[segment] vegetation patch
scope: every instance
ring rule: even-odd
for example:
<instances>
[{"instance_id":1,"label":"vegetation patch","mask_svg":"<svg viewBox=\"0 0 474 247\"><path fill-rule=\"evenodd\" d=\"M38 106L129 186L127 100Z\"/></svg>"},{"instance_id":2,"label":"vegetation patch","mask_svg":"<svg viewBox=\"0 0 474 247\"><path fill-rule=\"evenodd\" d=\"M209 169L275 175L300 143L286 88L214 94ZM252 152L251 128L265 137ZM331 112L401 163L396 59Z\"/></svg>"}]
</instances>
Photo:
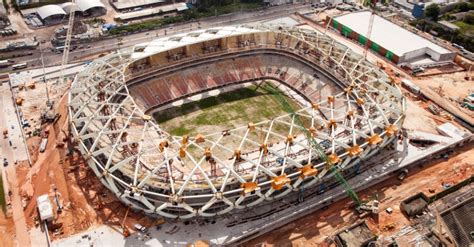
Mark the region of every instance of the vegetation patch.
<instances>
[{"instance_id":1,"label":"vegetation patch","mask_svg":"<svg viewBox=\"0 0 474 247\"><path fill-rule=\"evenodd\" d=\"M170 108L156 113L154 117L163 129L174 135L179 135L196 134L204 131L213 132L245 125L251 122L257 123L264 120L273 118L287 113L281 104L278 100L278 96L271 93L260 87L251 86L204 99L194 102L183 104L182 106ZM284 95L295 111L300 109L298 103Z\"/></svg>"},{"instance_id":2,"label":"vegetation patch","mask_svg":"<svg viewBox=\"0 0 474 247\"><path fill-rule=\"evenodd\" d=\"M123 25L115 28L108 32L113 35L123 34L131 32L135 32L160 28L164 26L176 23L184 22L206 17L209 17L217 15L221 15L239 11L246 11L259 8L263 5L261 0L258 0L253 2L240 2L238 1L226 4L221 3L208 6L203 3L202 4L185 11L181 14L176 16L166 17L165 18L159 17L153 19L147 20L140 22L127 25Z\"/></svg>"},{"instance_id":3,"label":"vegetation patch","mask_svg":"<svg viewBox=\"0 0 474 247\"><path fill-rule=\"evenodd\" d=\"M474 39L474 24L470 24L462 21L458 21L453 23L459 27L460 27L461 32L465 34L465 35L472 36Z\"/></svg>"}]
</instances>

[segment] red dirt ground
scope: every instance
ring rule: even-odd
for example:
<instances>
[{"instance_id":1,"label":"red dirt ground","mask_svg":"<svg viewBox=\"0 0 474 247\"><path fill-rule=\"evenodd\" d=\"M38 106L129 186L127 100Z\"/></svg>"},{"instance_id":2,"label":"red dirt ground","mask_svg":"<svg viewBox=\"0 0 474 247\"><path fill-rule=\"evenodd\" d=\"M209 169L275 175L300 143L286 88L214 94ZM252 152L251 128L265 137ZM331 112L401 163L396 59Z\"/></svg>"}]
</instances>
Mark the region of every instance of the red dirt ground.
<instances>
[{"instance_id":1,"label":"red dirt ground","mask_svg":"<svg viewBox=\"0 0 474 247\"><path fill-rule=\"evenodd\" d=\"M387 236L393 234L405 225L409 225L410 221L401 213L399 206L401 201L410 196L422 191L429 196L433 194L428 191L433 188L436 194L443 189L441 185L443 183L455 184L465 179L474 174L474 143L470 143L457 152L457 154L446 161L435 161L425 165L424 168L420 168L410 171L409 176L401 182L394 177L358 194L362 197L372 197L377 194L380 204L380 212L377 218L366 218L369 228L378 235L382 235ZM263 244L263 246L332 246L326 242L326 238L332 235L337 231L353 224L360 219L349 206L352 202L347 199L332 204L330 208L324 211L319 211L289 224L280 229L264 235L248 242L245 246L255 246L258 244ZM395 228L391 230L385 230L384 226L391 223L395 223ZM393 210L392 214L388 214L385 209L390 206Z\"/></svg>"},{"instance_id":2,"label":"red dirt ground","mask_svg":"<svg viewBox=\"0 0 474 247\"><path fill-rule=\"evenodd\" d=\"M49 129L48 144L44 153L37 153L40 137L32 138L28 142L34 163L31 169L26 165L19 166L17 170L22 196L28 199L24 212L29 227L35 227L35 217L37 217L36 202L35 197L48 193L56 211L56 204L54 200L54 187L64 210L60 214L56 212L54 225L61 226L61 234L56 235L52 234L53 239L69 236L104 223L115 226L118 230L127 209L109 190L99 183L98 179L84 162L80 155L76 152L72 155L67 155L67 145L63 148L57 148L55 143L64 141L64 132L68 132L67 117L64 97L60 105L59 112L61 117L55 125L45 126L44 129ZM149 226L153 224L152 220L148 219L141 214L130 211L124 224L130 228L138 221L145 226Z\"/></svg>"}]
</instances>

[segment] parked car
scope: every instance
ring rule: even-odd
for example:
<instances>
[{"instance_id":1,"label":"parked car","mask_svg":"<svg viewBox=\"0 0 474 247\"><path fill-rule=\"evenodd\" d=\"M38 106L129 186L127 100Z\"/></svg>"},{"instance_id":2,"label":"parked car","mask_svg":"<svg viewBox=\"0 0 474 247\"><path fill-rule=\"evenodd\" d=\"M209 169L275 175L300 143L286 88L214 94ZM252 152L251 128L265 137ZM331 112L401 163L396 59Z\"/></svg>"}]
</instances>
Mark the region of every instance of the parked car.
<instances>
[{"instance_id":1,"label":"parked car","mask_svg":"<svg viewBox=\"0 0 474 247\"><path fill-rule=\"evenodd\" d=\"M3 163L4 167L8 166L8 161L5 157L3 160Z\"/></svg>"},{"instance_id":2,"label":"parked car","mask_svg":"<svg viewBox=\"0 0 474 247\"><path fill-rule=\"evenodd\" d=\"M145 233L147 229L147 228L137 223L135 224L134 225L135 229L143 233Z\"/></svg>"}]
</instances>

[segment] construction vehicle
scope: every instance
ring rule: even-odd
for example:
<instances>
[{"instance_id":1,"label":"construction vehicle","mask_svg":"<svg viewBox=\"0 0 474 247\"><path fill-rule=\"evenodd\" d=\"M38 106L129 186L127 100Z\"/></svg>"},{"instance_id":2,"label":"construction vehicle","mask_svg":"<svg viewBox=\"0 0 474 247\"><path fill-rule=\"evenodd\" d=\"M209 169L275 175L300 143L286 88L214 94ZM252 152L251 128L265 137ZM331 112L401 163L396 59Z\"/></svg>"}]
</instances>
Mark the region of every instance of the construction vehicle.
<instances>
[{"instance_id":1,"label":"construction vehicle","mask_svg":"<svg viewBox=\"0 0 474 247\"><path fill-rule=\"evenodd\" d=\"M22 97L17 97L16 100L15 99L17 105L20 106L21 106L24 100Z\"/></svg>"},{"instance_id":2,"label":"construction vehicle","mask_svg":"<svg viewBox=\"0 0 474 247\"><path fill-rule=\"evenodd\" d=\"M474 110L474 94L469 94L471 95L466 96L463 101L462 106L463 107L468 108L470 110Z\"/></svg>"},{"instance_id":3,"label":"construction vehicle","mask_svg":"<svg viewBox=\"0 0 474 247\"><path fill-rule=\"evenodd\" d=\"M40 119L42 124L47 123L54 123L58 121L60 117L60 114L58 113L56 113L52 110L46 110L48 111L43 111L40 117Z\"/></svg>"},{"instance_id":4,"label":"construction vehicle","mask_svg":"<svg viewBox=\"0 0 474 247\"><path fill-rule=\"evenodd\" d=\"M437 106L433 104L429 104L428 107L429 111L435 115L439 115L441 111L441 109Z\"/></svg>"},{"instance_id":5,"label":"construction vehicle","mask_svg":"<svg viewBox=\"0 0 474 247\"><path fill-rule=\"evenodd\" d=\"M295 122L305 134L306 138L310 141L311 147L320 158L328 164L332 163L329 159L325 152L313 137L313 136L304 126L302 121L291 106L287 101L280 91L272 85L266 84L263 88L277 97L277 99L282 106L286 112L295 117ZM359 212L360 209L366 210L373 211L373 207L364 206L365 203L362 203L358 196L340 173L336 165L332 165L329 169L329 173L333 173L339 184L341 184L348 196L352 199L355 204L356 210ZM377 203L377 212L378 210L378 201Z\"/></svg>"},{"instance_id":6,"label":"construction vehicle","mask_svg":"<svg viewBox=\"0 0 474 247\"><path fill-rule=\"evenodd\" d=\"M389 231L395 228L396 224L395 226L395 223L391 222L389 223L388 223L383 226L383 230L385 231Z\"/></svg>"}]
</instances>

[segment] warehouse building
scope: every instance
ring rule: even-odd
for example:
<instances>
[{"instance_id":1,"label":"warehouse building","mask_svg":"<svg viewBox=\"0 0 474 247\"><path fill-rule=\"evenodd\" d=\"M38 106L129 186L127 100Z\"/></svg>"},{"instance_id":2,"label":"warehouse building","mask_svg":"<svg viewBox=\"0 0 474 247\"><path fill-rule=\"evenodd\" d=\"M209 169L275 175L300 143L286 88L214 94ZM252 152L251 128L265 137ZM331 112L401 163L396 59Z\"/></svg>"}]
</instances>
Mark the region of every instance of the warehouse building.
<instances>
[{"instance_id":1,"label":"warehouse building","mask_svg":"<svg viewBox=\"0 0 474 247\"><path fill-rule=\"evenodd\" d=\"M66 14L66 13L60 6L56 5L44 5L46 6L39 7L36 11L36 13L41 20L46 24L55 24L61 22L64 18Z\"/></svg>"},{"instance_id":2,"label":"warehouse building","mask_svg":"<svg viewBox=\"0 0 474 247\"><path fill-rule=\"evenodd\" d=\"M65 20L65 17L71 13L78 13L84 17L97 16L104 15L107 11L105 5L99 0L76 0L75 3L68 2L60 5L52 4L46 5L36 8L32 8L21 10L22 15L29 20L39 18L38 22L42 22L42 24L47 25L51 25L60 23Z\"/></svg>"},{"instance_id":3,"label":"warehouse building","mask_svg":"<svg viewBox=\"0 0 474 247\"><path fill-rule=\"evenodd\" d=\"M143 10L124 13L117 14L114 18L115 20L123 22L146 18L157 16L168 17L168 16L177 14L177 13L188 9L187 4L182 2L178 3L166 5L158 7L148 8Z\"/></svg>"},{"instance_id":4,"label":"warehouse building","mask_svg":"<svg viewBox=\"0 0 474 247\"><path fill-rule=\"evenodd\" d=\"M370 39L366 38L368 31L371 13L368 11L362 11L339 16L332 19L330 25L337 30L343 35L356 41L363 45L367 45L372 50L387 58L389 60L399 65L404 65L412 68L441 66L450 63L454 60L456 53L448 50L393 23L377 15L374 16L373 24Z\"/></svg>"}]
</instances>

